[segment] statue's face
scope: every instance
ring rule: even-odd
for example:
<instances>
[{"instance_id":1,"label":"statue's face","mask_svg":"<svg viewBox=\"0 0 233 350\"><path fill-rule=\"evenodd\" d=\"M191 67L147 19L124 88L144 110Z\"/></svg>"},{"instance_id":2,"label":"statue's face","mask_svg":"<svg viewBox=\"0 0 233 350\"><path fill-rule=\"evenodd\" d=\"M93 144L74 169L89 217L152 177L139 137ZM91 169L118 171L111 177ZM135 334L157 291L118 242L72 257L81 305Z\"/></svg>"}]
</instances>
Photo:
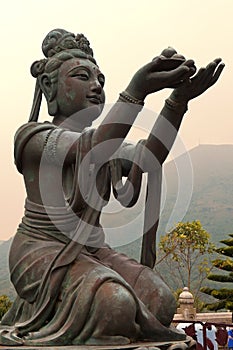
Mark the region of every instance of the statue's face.
<instances>
[{"instance_id":1,"label":"statue's face","mask_svg":"<svg viewBox=\"0 0 233 350\"><path fill-rule=\"evenodd\" d=\"M95 64L87 59L73 58L64 62L60 67L58 73L57 93L56 96L58 107L58 115L66 118L84 109L89 108L90 114L87 109L88 120L93 113L93 120L101 114L105 100L105 96L103 88L104 84L104 76ZM91 122L87 120L87 126Z\"/></svg>"}]
</instances>

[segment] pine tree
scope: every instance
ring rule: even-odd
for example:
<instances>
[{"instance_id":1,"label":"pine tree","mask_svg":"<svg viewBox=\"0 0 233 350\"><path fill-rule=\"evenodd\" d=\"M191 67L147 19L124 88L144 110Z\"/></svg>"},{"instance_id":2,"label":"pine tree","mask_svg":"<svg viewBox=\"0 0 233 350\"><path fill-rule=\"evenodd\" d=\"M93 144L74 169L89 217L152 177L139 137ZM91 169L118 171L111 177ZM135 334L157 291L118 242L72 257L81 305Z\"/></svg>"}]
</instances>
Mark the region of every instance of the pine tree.
<instances>
[{"instance_id":1,"label":"pine tree","mask_svg":"<svg viewBox=\"0 0 233 350\"><path fill-rule=\"evenodd\" d=\"M208 279L214 281L224 283L233 283L233 234L229 234L230 238L219 242L226 245L226 247L221 247L216 249L216 252L227 257L224 259L220 257L220 258L214 260L213 263L214 266L224 272L220 274L216 274L212 273L208 275ZM216 289L205 287L201 289L201 291L218 299L218 301L207 305L207 308L212 311L216 311L221 309L225 309L233 311L233 288L224 288Z\"/></svg>"}]
</instances>

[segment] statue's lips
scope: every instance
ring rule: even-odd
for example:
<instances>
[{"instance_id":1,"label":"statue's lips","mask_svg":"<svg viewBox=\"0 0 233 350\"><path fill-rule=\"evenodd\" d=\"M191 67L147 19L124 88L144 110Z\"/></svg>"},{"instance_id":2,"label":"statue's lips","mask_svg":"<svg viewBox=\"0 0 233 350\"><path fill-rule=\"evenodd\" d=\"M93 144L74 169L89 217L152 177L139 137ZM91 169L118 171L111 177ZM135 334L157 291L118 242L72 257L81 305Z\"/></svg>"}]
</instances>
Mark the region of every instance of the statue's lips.
<instances>
[{"instance_id":1,"label":"statue's lips","mask_svg":"<svg viewBox=\"0 0 233 350\"><path fill-rule=\"evenodd\" d=\"M96 96L89 96L91 97L87 97L88 101L89 101L94 104L101 104L102 103L101 99Z\"/></svg>"}]
</instances>

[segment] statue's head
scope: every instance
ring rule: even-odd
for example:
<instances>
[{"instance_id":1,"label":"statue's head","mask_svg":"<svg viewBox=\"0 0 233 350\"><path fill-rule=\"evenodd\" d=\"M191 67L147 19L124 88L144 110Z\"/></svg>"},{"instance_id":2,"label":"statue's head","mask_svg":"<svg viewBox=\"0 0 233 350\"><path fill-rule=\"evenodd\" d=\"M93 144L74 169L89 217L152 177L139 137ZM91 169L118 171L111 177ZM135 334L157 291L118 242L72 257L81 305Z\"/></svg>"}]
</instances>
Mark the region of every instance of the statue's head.
<instances>
[{"instance_id":1,"label":"statue's head","mask_svg":"<svg viewBox=\"0 0 233 350\"><path fill-rule=\"evenodd\" d=\"M55 29L48 33L42 44L42 50L46 58L33 63L31 67L31 73L37 80L35 94L31 113L29 121L37 121L41 102L42 92L47 100L48 107L48 111L51 116L61 116L66 118L81 110L90 107L95 107L95 110L100 110L96 113L101 114L105 98L103 89L104 83L104 77L100 70L93 56L93 52L86 37L82 34L75 35L62 29Z\"/></svg>"}]
</instances>

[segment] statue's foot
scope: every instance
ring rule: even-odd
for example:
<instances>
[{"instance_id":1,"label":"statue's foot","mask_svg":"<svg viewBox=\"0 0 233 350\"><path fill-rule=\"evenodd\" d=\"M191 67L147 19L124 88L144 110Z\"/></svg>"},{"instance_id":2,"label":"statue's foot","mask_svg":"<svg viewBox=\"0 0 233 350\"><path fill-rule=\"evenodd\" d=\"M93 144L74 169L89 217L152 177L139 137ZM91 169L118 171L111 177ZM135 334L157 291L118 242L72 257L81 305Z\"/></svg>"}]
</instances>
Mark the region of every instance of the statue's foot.
<instances>
[{"instance_id":1,"label":"statue's foot","mask_svg":"<svg viewBox=\"0 0 233 350\"><path fill-rule=\"evenodd\" d=\"M172 326L170 326L170 327L161 332L159 337L157 337L156 341L182 341L187 339L187 335L185 333L181 332L174 327Z\"/></svg>"},{"instance_id":2,"label":"statue's foot","mask_svg":"<svg viewBox=\"0 0 233 350\"><path fill-rule=\"evenodd\" d=\"M92 337L85 342L85 345L125 345L130 344L130 340L126 337L120 336L101 336L99 337Z\"/></svg>"}]
</instances>

